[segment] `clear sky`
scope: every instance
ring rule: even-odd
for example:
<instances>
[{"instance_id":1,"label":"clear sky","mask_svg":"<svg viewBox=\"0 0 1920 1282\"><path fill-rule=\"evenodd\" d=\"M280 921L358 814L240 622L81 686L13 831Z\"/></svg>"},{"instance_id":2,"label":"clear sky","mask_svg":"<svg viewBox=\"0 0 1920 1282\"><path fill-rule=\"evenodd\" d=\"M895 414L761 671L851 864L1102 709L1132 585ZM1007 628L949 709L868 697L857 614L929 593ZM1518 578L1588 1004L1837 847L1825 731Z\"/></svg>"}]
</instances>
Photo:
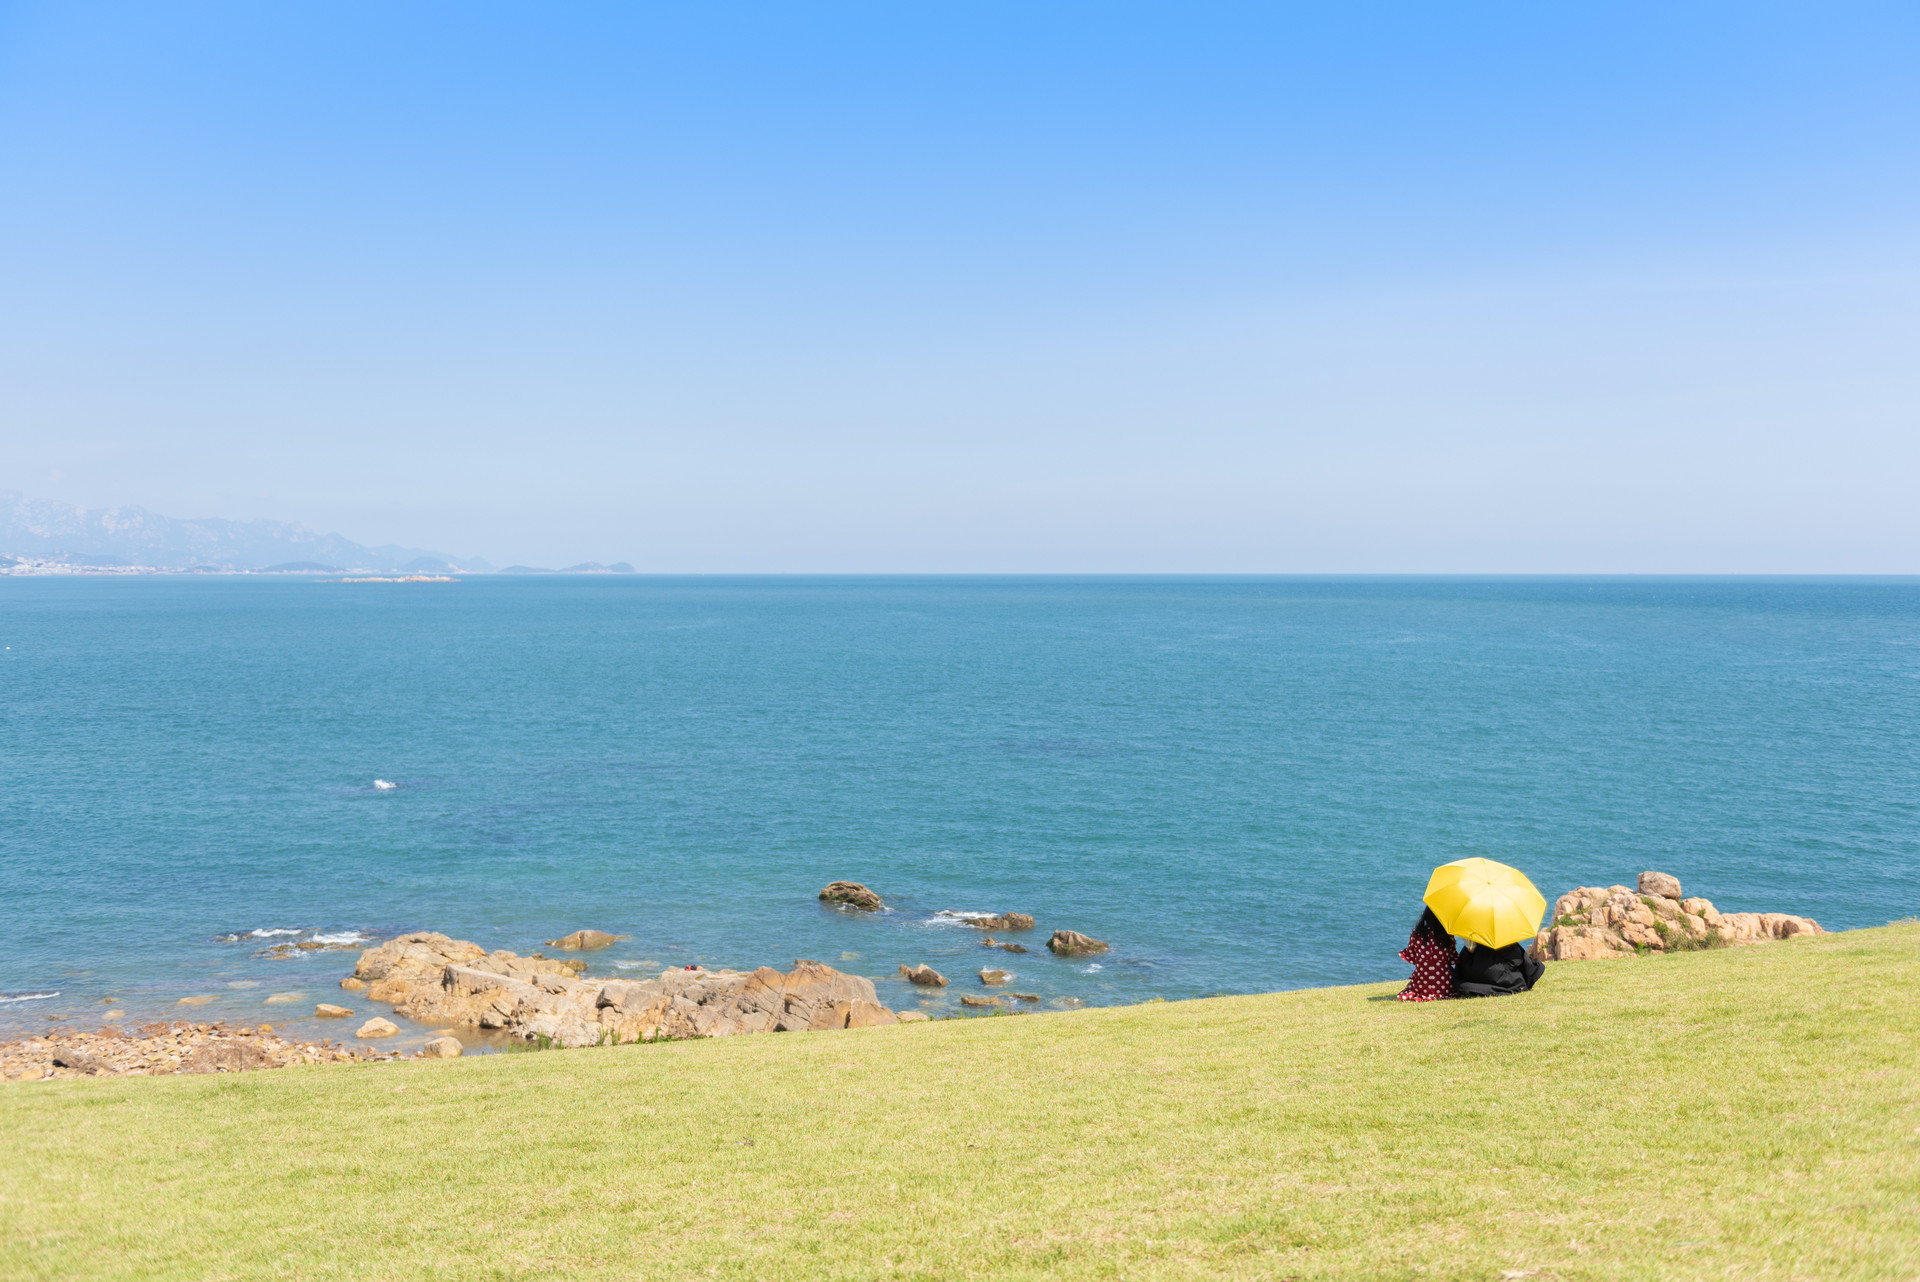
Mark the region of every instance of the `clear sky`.
<instances>
[{"instance_id":1,"label":"clear sky","mask_svg":"<svg viewBox=\"0 0 1920 1282\"><path fill-rule=\"evenodd\" d=\"M137 503L172 516L268 517L509 563L623 559L655 571L1920 571L1920 5L1728 3L901 3L10 3L0 0L0 488L94 505Z\"/></svg>"}]
</instances>

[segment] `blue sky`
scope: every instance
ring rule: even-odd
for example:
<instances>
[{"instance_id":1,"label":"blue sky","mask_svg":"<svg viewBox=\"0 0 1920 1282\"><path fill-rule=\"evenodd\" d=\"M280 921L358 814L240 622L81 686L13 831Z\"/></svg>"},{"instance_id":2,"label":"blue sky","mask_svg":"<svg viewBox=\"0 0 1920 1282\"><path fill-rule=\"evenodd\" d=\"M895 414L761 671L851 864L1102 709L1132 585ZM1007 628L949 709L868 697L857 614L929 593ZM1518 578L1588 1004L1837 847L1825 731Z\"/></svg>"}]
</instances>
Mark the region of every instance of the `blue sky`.
<instances>
[{"instance_id":1,"label":"blue sky","mask_svg":"<svg viewBox=\"0 0 1920 1282\"><path fill-rule=\"evenodd\" d=\"M0 4L0 488L95 505L138 503L170 515L289 518L356 537L543 564L623 558L655 571L1920 572L1920 10L1911 5L1169 4Z\"/></svg>"}]
</instances>

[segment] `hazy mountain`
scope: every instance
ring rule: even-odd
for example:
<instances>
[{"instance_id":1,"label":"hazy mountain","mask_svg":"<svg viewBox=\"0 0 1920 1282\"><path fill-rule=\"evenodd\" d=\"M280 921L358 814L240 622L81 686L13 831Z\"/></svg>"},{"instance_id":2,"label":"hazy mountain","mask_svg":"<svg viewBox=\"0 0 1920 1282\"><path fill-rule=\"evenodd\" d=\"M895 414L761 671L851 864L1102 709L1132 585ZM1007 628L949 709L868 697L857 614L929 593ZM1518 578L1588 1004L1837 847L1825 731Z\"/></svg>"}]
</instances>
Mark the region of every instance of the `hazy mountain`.
<instances>
[{"instance_id":1,"label":"hazy mountain","mask_svg":"<svg viewBox=\"0 0 1920 1282\"><path fill-rule=\"evenodd\" d=\"M169 569L209 568L232 569L404 571L408 572L491 571L485 560L390 545L368 548L336 534L319 534L296 525L272 521L184 520L157 515L137 506L89 509L63 503L33 500L13 492L0 492L0 557L28 557L88 565L143 565Z\"/></svg>"}]
</instances>

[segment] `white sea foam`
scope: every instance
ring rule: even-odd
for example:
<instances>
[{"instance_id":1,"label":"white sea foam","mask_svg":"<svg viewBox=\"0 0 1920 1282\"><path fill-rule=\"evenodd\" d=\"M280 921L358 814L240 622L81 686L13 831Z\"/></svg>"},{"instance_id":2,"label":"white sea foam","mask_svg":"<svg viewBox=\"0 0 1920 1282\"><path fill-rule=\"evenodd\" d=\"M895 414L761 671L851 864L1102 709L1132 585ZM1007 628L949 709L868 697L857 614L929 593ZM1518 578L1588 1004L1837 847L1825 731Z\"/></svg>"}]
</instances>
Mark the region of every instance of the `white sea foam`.
<instances>
[{"instance_id":1,"label":"white sea foam","mask_svg":"<svg viewBox=\"0 0 1920 1282\"><path fill-rule=\"evenodd\" d=\"M305 928L281 928L267 929L257 928L249 931L246 937L255 938L268 938L282 936L292 936L304 933Z\"/></svg>"},{"instance_id":2,"label":"white sea foam","mask_svg":"<svg viewBox=\"0 0 1920 1282\"><path fill-rule=\"evenodd\" d=\"M398 784L394 782L376 778L373 782L373 786L376 790L383 791L388 791L398 789Z\"/></svg>"},{"instance_id":3,"label":"white sea foam","mask_svg":"<svg viewBox=\"0 0 1920 1282\"><path fill-rule=\"evenodd\" d=\"M1096 963L1091 963L1083 969L1082 973L1086 973L1090 974L1103 970L1102 964Z\"/></svg>"},{"instance_id":4,"label":"white sea foam","mask_svg":"<svg viewBox=\"0 0 1920 1282\"><path fill-rule=\"evenodd\" d=\"M331 934L315 934L311 937L313 942L325 944L350 944L367 941L369 937L356 930L347 931Z\"/></svg>"},{"instance_id":5,"label":"white sea foam","mask_svg":"<svg viewBox=\"0 0 1920 1282\"><path fill-rule=\"evenodd\" d=\"M57 997L61 994L57 991L52 992L24 993L0 995L0 1003L10 1003L45 999Z\"/></svg>"},{"instance_id":6,"label":"white sea foam","mask_svg":"<svg viewBox=\"0 0 1920 1282\"><path fill-rule=\"evenodd\" d=\"M938 926L965 926L974 921L992 917L996 915L989 912L958 910L940 910L923 924Z\"/></svg>"}]
</instances>

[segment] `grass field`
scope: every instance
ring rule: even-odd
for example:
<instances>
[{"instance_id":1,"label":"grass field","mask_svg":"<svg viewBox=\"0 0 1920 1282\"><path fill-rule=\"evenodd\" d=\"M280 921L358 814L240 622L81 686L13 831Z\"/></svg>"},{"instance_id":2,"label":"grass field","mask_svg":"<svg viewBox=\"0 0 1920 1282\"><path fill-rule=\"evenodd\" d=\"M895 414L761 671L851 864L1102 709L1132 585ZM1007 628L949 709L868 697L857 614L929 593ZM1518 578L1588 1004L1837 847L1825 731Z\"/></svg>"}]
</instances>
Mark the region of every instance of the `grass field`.
<instances>
[{"instance_id":1,"label":"grass field","mask_svg":"<svg viewBox=\"0 0 1920 1282\"><path fill-rule=\"evenodd\" d=\"M1521 998L1414 1005L1381 1000L1391 985L872 1029L211 1077L64 1081L0 1087L0 1275L11 1277L913 1277L1902 1278L1920 1273L1920 926L1902 926L1721 952L1551 966L1541 988Z\"/></svg>"}]
</instances>

